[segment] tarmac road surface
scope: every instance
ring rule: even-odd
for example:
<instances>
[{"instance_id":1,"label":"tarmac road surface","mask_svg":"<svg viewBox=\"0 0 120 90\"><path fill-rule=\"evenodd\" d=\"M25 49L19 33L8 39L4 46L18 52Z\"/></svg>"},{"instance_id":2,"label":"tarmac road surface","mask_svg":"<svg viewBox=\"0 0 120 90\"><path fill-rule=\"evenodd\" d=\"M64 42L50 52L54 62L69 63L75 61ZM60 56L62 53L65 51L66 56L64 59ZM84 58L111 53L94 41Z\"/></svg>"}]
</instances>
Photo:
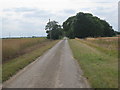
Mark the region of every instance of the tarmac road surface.
<instances>
[{"instance_id":1,"label":"tarmac road surface","mask_svg":"<svg viewBox=\"0 0 120 90\"><path fill-rule=\"evenodd\" d=\"M83 76L82 70L80 68L78 64L74 59L70 48L68 42L67 38L64 38L64 39L58 42L54 47L47 51L44 55L40 56L37 60L32 63L24 68L24 69L19 72L3 84L3 88L88 88L90 87L87 81Z\"/></svg>"}]
</instances>

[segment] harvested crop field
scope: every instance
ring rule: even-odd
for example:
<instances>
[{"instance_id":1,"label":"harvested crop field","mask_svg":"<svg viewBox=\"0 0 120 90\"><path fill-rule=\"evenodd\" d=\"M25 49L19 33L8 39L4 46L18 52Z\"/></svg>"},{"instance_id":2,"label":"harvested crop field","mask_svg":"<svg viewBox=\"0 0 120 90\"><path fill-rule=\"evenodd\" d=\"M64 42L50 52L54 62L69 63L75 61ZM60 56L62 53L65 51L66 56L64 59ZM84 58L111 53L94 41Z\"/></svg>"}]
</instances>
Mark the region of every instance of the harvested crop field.
<instances>
[{"instance_id":1,"label":"harvested crop field","mask_svg":"<svg viewBox=\"0 0 120 90\"><path fill-rule=\"evenodd\" d=\"M111 56L118 57L118 39L120 38L116 37L101 37L99 38L94 38L90 39L92 38L87 38L84 40L82 41L85 43L100 50L101 51Z\"/></svg>"},{"instance_id":2,"label":"harvested crop field","mask_svg":"<svg viewBox=\"0 0 120 90\"><path fill-rule=\"evenodd\" d=\"M44 42L47 42L47 39L45 38L16 38L14 39L3 39L2 42L2 55L3 53L2 57L2 61L4 62L19 56L24 54L28 52L30 52L36 48L40 46L37 44L40 44Z\"/></svg>"}]
</instances>

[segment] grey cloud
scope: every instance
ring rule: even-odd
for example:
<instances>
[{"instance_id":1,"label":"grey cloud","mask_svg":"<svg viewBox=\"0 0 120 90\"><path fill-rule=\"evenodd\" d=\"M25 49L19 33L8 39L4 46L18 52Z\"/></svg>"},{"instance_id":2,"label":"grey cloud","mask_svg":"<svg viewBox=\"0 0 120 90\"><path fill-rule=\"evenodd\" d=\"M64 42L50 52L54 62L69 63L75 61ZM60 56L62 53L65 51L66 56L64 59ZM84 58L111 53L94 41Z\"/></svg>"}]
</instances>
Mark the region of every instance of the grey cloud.
<instances>
[{"instance_id":1,"label":"grey cloud","mask_svg":"<svg viewBox=\"0 0 120 90\"><path fill-rule=\"evenodd\" d=\"M14 10L11 9L3 9L4 12L10 12Z\"/></svg>"},{"instance_id":2,"label":"grey cloud","mask_svg":"<svg viewBox=\"0 0 120 90\"><path fill-rule=\"evenodd\" d=\"M12 12L10 11L17 12L28 12L37 11L37 9L35 8L28 8L22 7L20 8L15 8L7 9L3 9L4 12Z\"/></svg>"},{"instance_id":3,"label":"grey cloud","mask_svg":"<svg viewBox=\"0 0 120 90\"><path fill-rule=\"evenodd\" d=\"M77 11L71 9L67 9L67 10L62 11L67 14L73 14Z\"/></svg>"},{"instance_id":4,"label":"grey cloud","mask_svg":"<svg viewBox=\"0 0 120 90\"><path fill-rule=\"evenodd\" d=\"M36 25L36 23L32 22L28 22L20 20L12 20L12 21L6 18L4 18L3 23L3 34L2 32L3 37L8 37L10 32L12 37L21 36L31 36L29 37L34 36L46 36L45 30L44 29L44 25L40 24L41 25ZM15 26L16 27L18 28L11 27L8 27L8 25L12 26L10 25L16 25Z\"/></svg>"},{"instance_id":5,"label":"grey cloud","mask_svg":"<svg viewBox=\"0 0 120 90\"><path fill-rule=\"evenodd\" d=\"M23 8L16 8L14 9L16 13L17 12L25 12L36 11L38 9L32 8L27 8L21 7Z\"/></svg>"},{"instance_id":6,"label":"grey cloud","mask_svg":"<svg viewBox=\"0 0 120 90\"><path fill-rule=\"evenodd\" d=\"M118 30L120 33L120 0L118 3Z\"/></svg>"},{"instance_id":7,"label":"grey cloud","mask_svg":"<svg viewBox=\"0 0 120 90\"><path fill-rule=\"evenodd\" d=\"M32 18L44 18L53 16L55 14L50 13L47 11L38 10L38 11L33 12L28 14L24 14L23 17Z\"/></svg>"}]
</instances>

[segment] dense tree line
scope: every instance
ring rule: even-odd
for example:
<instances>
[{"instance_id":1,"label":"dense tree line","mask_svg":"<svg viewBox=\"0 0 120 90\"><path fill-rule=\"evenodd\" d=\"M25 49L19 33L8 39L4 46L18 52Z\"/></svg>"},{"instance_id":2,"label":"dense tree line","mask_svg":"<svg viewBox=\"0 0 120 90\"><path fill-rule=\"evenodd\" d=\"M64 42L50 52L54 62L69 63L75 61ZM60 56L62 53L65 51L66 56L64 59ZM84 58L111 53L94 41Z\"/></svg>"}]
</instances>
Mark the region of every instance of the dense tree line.
<instances>
[{"instance_id":1,"label":"dense tree line","mask_svg":"<svg viewBox=\"0 0 120 90\"><path fill-rule=\"evenodd\" d=\"M117 35L120 35L120 32L119 31L115 31Z\"/></svg>"},{"instance_id":2,"label":"dense tree line","mask_svg":"<svg viewBox=\"0 0 120 90\"><path fill-rule=\"evenodd\" d=\"M110 24L104 20L101 20L101 19L97 17L92 15L93 14L88 13L84 13L80 12L79 14L78 12L76 16L69 17L63 24L63 28L65 33L67 37L72 38L78 37L78 38L93 37L110 37L115 35L116 34L114 30L113 31L112 26L108 25Z\"/></svg>"},{"instance_id":3,"label":"dense tree line","mask_svg":"<svg viewBox=\"0 0 120 90\"><path fill-rule=\"evenodd\" d=\"M55 21L51 21L50 23L49 21L45 27L46 33L48 34L47 37L49 39L54 39L52 40L59 39L63 36L63 30L61 26L57 24L59 23Z\"/></svg>"}]
</instances>

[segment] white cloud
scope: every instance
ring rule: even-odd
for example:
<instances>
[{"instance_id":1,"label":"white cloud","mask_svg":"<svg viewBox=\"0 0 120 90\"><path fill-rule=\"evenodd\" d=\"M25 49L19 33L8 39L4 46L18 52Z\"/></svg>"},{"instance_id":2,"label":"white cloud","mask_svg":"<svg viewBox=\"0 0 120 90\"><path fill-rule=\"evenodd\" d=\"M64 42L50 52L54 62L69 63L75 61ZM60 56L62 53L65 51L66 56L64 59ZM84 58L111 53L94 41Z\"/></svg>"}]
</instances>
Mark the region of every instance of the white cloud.
<instances>
[{"instance_id":1,"label":"white cloud","mask_svg":"<svg viewBox=\"0 0 120 90\"><path fill-rule=\"evenodd\" d=\"M108 0L110 1L102 0L63 0L0 0L0 18L2 15L3 19L3 36L8 36L9 32L12 32L14 36L19 36L19 35L21 32L23 36L42 35L46 35L44 28L50 17L52 19L50 20L55 20L59 22L61 24L70 16L74 15L79 12L88 12L101 18L106 20L113 26L115 30L117 30L118 22L117 24L118 14L117 10L118 4L118 0ZM0 28L2 27L1 25Z\"/></svg>"},{"instance_id":2,"label":"white cloud","mask_svg":"<svg viewBox=\"0 0 120 90\"><path fill-rule=\"evenodd\" d=\"M119 14L118 19L118 30L120 33L120 2L119 0L118 7L118 16Z\"/></svg>"}]
</instances>

